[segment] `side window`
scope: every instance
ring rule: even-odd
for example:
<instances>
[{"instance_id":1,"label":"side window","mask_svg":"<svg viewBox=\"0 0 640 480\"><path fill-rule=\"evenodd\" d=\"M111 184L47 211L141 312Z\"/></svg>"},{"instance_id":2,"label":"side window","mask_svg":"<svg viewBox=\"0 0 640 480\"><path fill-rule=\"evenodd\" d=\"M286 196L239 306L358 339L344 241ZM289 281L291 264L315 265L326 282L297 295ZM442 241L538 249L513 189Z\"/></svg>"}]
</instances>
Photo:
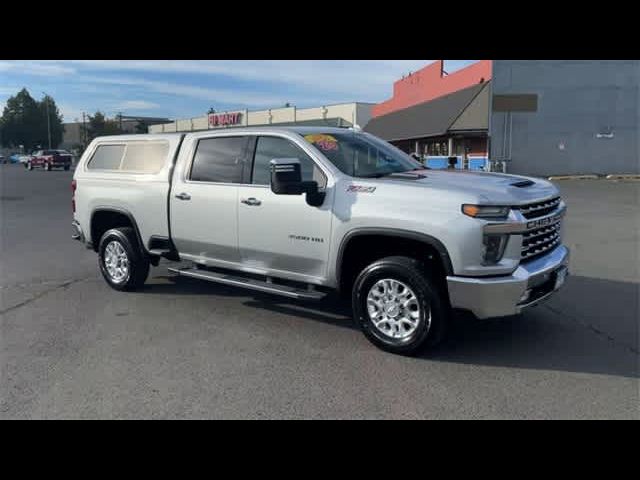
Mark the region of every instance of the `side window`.
<instances>
[{"instance_id":1,"label":"side window","mask_svg":"<svg viewBox=\"0 0 640 480\"><path fill-rule=\"evenodd\" d=\"M120 163L124 153L125 145L99 145L87 165L87 169L116 170L120 169Z\"/></svg>"},{"instance_id":2,"label":"side window","mask_svg":"<svg viewBox=\"0 0 640 480\"><path fill-rule=\"evenodd\" d=\"M121 169L127 171L132 171L148 173L158 173L166 163L169 147L168 142L155 142L151 143L145 142L133 143L128 144L122 162Z\"/></svg>"},{"instance_id":3,"label":"side window","mask_svg":"<svg viewBox=\"0 0 640 480\"><path fill-rule=\"evenodd\" d=\"M300 162L303 181L310 181L315 180L322 187L326 186L326 180L324 175L311 158L300 148L289 140L285 138L262 136L258 138L254 158L252 177L252 184L259 185L270 185L270 161L276 158L297 158Z\"/></svg>"},{"instance_id":4,"label":"side window","mask_svg":"<svg viewBox=\"0 0 640 480\"><path fill-rule=\"evenodd\" d=\"M201 139L198 143L190 174L190 180L195 181L225 183L242 183L242 177L244 160L244 156L246 151L247 137L218 137L216 138Z\"/></svg>"}]
</instances>

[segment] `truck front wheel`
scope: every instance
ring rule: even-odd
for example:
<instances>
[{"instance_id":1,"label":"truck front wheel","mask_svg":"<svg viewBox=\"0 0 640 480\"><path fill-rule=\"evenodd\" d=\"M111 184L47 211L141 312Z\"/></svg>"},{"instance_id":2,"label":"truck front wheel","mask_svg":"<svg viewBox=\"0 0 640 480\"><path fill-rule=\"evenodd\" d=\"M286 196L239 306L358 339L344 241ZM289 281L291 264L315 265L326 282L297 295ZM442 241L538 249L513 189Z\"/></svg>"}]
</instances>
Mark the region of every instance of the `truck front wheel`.
<instances>
[{"instance_id":1,"label":"truck front wheel","mask_svg":"<svg viewBox=\"0 0 640 480\"><path fill-rule=\"evenodd\" d=\"M378 260L367 267L360 273L355 282L352 293L352 299L354 318L368 339L377 346L387 351L406 355L417 353L422 347L435 345L443 339L448 316L448 308L436 281L426 272L423 263L416 259L402 256L392 256Z\"/></svg>"},{"instance_id":2,"label":"truck front wheel","mask_svg":"<svg viewBox=\"0 0 640 480\"><path fill-rule=\"evenodd\" d=\"M134 230L130 227L122 227L109 230L101 237L99 248L99 264L102 275L108 284L117 291L134 290L144 284L149 273L150 263L140 250Z\"/></svg>"}]
</instances>

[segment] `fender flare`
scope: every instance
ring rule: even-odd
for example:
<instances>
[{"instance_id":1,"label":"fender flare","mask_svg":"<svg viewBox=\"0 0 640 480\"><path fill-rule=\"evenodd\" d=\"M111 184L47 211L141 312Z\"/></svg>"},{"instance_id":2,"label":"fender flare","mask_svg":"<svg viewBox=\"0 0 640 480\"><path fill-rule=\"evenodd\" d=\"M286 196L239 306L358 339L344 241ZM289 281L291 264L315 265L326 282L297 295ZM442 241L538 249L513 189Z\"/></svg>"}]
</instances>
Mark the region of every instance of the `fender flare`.
<instances>
[{"instance_id":1,"label":"fender flare","mask_svg":"<svg viewBox=\"0 0 640 480\"><path fill-rule=\"evenodd\" d=\"M145 255L149 255L149 254L142 240L138 226L136 221L133 215L128 211L124 209L117 207L97 207L92 211L89 224L90 231L93 224L93 220L96 213L105 212L112 212L124 215L128 218L132 225L142 254ZM92 234L91 245L95 251L98 247L100 239L94 239Z\"/></svg>"},{"instance_id":2,"label":"fender flare","mask_svg":"<svg viewBox=\"0 0 640 480\"><path fill-rule=\"evenodd\" d=\"M342 238L336 259L336 280L338 285L340 285L341 273L344 253L349 242L356 237L366 235L378 235L403 238L422 242L431 246L438 252L444 268L446 276L449 276L454 274L451 260L447 250L443 243L436 238L427 234L407 230L379 227L363 227L351 230Z\"/></svg>"}]
</instances>

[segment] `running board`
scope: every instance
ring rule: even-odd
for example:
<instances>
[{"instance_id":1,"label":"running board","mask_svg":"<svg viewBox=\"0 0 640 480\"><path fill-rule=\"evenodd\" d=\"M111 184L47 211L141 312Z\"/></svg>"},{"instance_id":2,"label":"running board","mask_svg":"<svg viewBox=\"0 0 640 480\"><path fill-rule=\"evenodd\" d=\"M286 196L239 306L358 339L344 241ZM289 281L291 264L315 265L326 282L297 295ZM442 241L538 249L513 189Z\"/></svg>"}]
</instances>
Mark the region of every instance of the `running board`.
<instances>
[{"instance_id":1,"label":"running board","mask_svg":"<svg viewBox=\"0 0 640 480\"><path fill-rule=\"evenodd\" d=\"M171 251L170 249L152 249L148 252L152 255L159 256L163 256L168 254L172 252Z\"/></svg>"},{"instance_id":2,"label":"running board","mask_svg":"<svg viewBox=\"0 0 640 480\"><path fill-rule=\"evenodd\" d=\"M320 300L327 295L310 287L309 289L303 289L247 278L240 276L215 272L194 268L186 268L182 269L172 268L168 268L169 271L176 274L228 285L236 286L258 291L285 296L289 298L311 300Z\"/></svg>"}]
</instances>

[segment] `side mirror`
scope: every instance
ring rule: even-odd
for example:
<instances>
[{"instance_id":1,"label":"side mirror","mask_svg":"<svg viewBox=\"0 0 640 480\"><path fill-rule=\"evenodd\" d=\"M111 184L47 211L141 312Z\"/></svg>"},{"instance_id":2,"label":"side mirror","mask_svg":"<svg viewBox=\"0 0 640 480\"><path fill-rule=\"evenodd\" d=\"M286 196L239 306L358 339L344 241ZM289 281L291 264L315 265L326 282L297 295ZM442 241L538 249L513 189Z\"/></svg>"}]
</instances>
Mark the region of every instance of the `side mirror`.
<instances>
[{"instance_id":1,"label":"side mirror","mask_svg":"<svg viewBox=\"0 0 640 480\"><path fill-rule=\"evenodd\" d=\"M271 169L271 189L275 194L284 195L299 195L303 194L301 168L299 160L295 158L272 159L270 163Z\"/></svg>"},{"instance_id":2,"label":"side mirror","mask_svg":"<svg viewBox=\"0 0 640 480\"><path fill-rule=\"evenodd\" d=\"M271 189L275 194L284 195L300 195L306 192L306 201L309 206L320 206L324 202L325 192L320 190L317 182L313 181L302 182L301 166L299 160L295 158L283 158L281 159L274 159L270 161L271 171Z\"/></svg>"}]
</instances>

